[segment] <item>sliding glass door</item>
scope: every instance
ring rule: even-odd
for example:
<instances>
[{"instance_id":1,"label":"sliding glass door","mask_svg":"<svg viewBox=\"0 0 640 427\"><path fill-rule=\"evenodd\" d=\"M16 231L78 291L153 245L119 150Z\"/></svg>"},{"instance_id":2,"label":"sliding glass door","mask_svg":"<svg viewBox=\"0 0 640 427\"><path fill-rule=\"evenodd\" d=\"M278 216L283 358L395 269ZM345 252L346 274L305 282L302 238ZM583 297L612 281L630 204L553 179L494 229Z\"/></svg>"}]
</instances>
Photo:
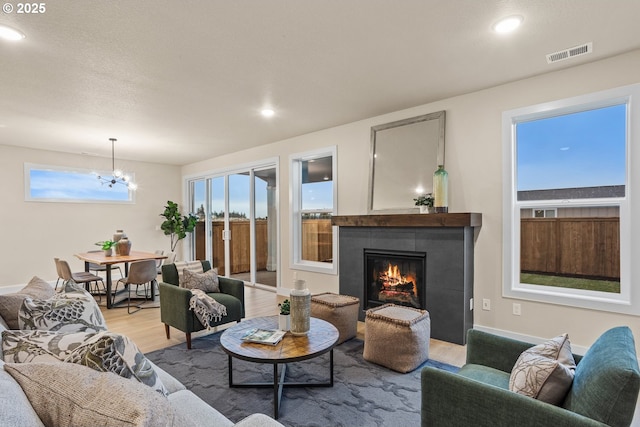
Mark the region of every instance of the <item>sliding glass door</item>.
<instances>
[{"instance_id":1,"label":"sliding glass door","mask_svg":"<svg viewBox=\"0 0 640 427\"><path fill-rule=\"evenodd\" d=\"M278 218L277 207L278 193L276 164L265 164L245 169L191 180L189 186L193 210L199 218L193 241L193 248L196 259L210 259L213 267L218 267L219 274L246 281L250 284L257 284L274 288L278 286Z\"/></svg>"},{"instance_id":2,"label":"sliding glass door","mask_svg":"<svg viewBox=\"0 0 640 427\"><path fill-rule=\"evenodd\" d=\"M277 197L276 167L271 167L254 171L253 185L254 191L255 230L253 243L255 247L256 275L255 281L271 287L277 287L278 244Z\"/></svg>"},{"instance_id":3,"label":"sliding glass door","mask_svg":"<svg viewBox=\"0 0 640 427\"><path fill-rule=\"evenodd\" d=\"M211 248L211 253L207 255L206 259L210 259L213 267L217 267L219 275L227 275L225 264L225 250L224 239L226 206L225 193L226 180L224 176L209 179L209 187L211 219L210 218L211 230L208 234L211 238L211 242L206 245Z\"/></svg>"}]
</instances>

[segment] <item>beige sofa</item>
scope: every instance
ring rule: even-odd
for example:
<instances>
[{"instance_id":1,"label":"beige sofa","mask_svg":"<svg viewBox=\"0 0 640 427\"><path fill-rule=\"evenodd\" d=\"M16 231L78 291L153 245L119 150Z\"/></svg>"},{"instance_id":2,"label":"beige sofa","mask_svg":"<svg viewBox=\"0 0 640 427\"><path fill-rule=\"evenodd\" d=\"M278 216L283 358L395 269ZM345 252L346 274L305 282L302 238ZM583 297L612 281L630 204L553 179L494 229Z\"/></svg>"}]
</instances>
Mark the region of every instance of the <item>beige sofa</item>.
<instances>
[{"instance_id":1,"label":"beige sofa","mask_svg":"<svg viewBox=\"0 0 640 427\"><path fill-rule=\"evenodd\" d=\"M207 404L168 373L155 365L151 364L167 391L166 402L164 397L147 386L132 379L119 377L111 372L100 372L78 365L76 369L87 369L91 375L108 377L109 381L118 381L128 387L133 383L143 395L150 397L149 407L159 402L170 416L162 419L162 425L189 426L206 426L277 427L283 425L265 414L254 414L234 424L217 410ZM51 425L52 421L42 420L33 406L43 406L42 397L38 403L30 401L23 389L25 385L16 379L16 369L28 369L27 364L36 367L37 363L5 363L1 344L0 347L0 425L15 426L38 426ZM60 378L56 371L65 371L75 364L58 362L49 364L38 364L47 368L51 383ZM149 425L149 419L156 417L152 424L157 425L159 416L157 412L147 417L147 421L135 419L127 420L127 425ZM0 314L0 332L10 330L4 318ZM51 402L46 402L47 397L46 393L44 406L56 406L58 401L50 395ZM104 405L109 406L111 397L117 398L109 389L105 394L111 394L108 399L104 398ZM64 387L69 390L75 387Z\"/></svg>"}]
</instances>

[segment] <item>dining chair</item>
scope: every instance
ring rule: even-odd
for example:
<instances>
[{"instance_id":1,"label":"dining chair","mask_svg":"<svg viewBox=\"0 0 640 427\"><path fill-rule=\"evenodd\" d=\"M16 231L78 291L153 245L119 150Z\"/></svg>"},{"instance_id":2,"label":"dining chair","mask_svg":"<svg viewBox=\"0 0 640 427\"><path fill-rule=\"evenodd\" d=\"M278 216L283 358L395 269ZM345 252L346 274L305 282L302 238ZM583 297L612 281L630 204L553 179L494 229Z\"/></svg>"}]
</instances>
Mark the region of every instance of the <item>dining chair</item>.
<instances>
[{"instance_id":1,"label":"dining chair","mask_svg":"<svg viewBox=\"0 0 640 427\"><path fill-rule=\"evenodd\" d=\"M63 284L64 282L64 278L62 277L62 273L58 262L59 260L59 258L54 258L54 262L56 267L57 277L58 275L54 289L55 290L56 290L60 280L63 280Z\"/></svg>"},{"instance_id":2,"label":"dining chair","mask_svg":"<svg viewBox=\"0 0 640 427\"><path fill-rule=\"evenodd\" d=\"M63 280L63 285L70 281L80 284L84 284L89 292L95 295L91 290L91 283L95 283L95 289L101 303L101 297L102 293L98 286L98 282L102 283L102 287L105 293L106 289L104 283L103 278L89 272L79 272L73 273L67 261L58 258L54 258L59 278ZM56 284L57 289L58 280Z\"/></svg>"},{"instance_id":3,"label":"dining chair","mask_svg":"<svg viewBox=\"0 0 640 427\"><path fill-rule=\"evenodd\" d=\"M115 294L117 294L119 284L121 283L127 288L132 285L136 285L136 295L139 286L144 286L145 291L144 295L146 300L150 294L147 290L146 284L151 283L151 289L153 289L153 284L157 282L157 274L156 261L153 259L132 262L129 267L129 272L128 276L120 279L116 282ZM130 287L127 291L127 312L131 314L138 311L143 307L137 306L136 311L131 311L131 291ZM150 295L151 299L153 299L153 295Z\"/></svg>"},{"instance_id":4,"label":"dining chair","mask_svg":"<svg viewBox=\"0 0 640 427\"><path fill-rule=\"evenodd\" d=\"M163 264L164 259L157 259L156 262L156 275L162 274L161 273L161 267ZM154 254L158 255L162 255L164 254L164 250L156 250L155 249ZM159 289L156 289L156 295L159 295ZM136 295L138 295L137 291L136 290Z\"/></svg>"},{"instance_id":5,"label":"dining chair","mask_svg":"<svg viewBox=\"0 0 640 427\"><path fill-rule=\"evenodd\" d=\"M106 272L109 267L113 273L113 270L117 269L119 271L120 277L125 277L122 273L121 267L118 265L102 265L90 262L89 265L89 271L93 271L97 274L100 272ZM104 252L101 250L90 250L92 251L88 251L88 253L93 253Z\"/></svg>"}]
</instances>

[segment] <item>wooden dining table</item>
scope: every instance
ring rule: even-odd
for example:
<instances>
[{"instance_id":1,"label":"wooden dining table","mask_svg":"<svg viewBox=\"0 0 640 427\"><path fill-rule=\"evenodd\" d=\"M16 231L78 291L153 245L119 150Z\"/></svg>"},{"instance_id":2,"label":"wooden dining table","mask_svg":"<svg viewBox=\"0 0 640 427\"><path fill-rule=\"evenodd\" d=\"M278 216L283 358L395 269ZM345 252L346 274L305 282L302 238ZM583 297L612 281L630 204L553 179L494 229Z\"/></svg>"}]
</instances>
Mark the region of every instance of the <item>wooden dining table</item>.
<instances>
[{"instance_id":1,"label":"wooden dining table","mask_svg":"<svg viewBox=\"0 0 640 427\"><path fill-rule=\"evenodd\" d=\"M89 272L90 263L107 266L106 271L106 282L107 304L107 309L113 308L115 301L115 294L112 299L112 275L110 266L115 264L124 263L125 271L127 277L129 264L133 262L152 259L155 260L166 259L167 255L162 255L151 252L135 251L130 251L129 255L118 255L106 256L103 250L99 252L85 252L73 254L77 258L84 261L85 265L85 271ZM152 281L151 290L151 294L152 300L155 300L155 290Z\"/></svg>"}]
</instances>

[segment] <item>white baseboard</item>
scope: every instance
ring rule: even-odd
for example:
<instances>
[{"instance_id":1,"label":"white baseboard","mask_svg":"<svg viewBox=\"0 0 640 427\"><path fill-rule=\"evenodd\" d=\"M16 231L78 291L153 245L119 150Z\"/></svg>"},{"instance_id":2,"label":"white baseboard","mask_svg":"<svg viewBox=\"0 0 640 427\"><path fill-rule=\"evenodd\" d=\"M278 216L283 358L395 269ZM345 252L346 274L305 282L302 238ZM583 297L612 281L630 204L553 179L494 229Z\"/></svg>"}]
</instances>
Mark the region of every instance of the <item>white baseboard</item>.
<instances>
[{"instance_id":1,"label":"white baseboard","mask_svg":"<svg viewBox=\"0 0 640 427\"><path fill-rule=\"evenodd\" d=\"M474 329L500 336L531 343L535 344L539 344L553 337L540 337L527 335L514 332L484 326L480 325L474 325ZM572 342L571 349L574 354L584 355L588 349L588 347L574 345Z\"/></svg>"}]
</instances>

